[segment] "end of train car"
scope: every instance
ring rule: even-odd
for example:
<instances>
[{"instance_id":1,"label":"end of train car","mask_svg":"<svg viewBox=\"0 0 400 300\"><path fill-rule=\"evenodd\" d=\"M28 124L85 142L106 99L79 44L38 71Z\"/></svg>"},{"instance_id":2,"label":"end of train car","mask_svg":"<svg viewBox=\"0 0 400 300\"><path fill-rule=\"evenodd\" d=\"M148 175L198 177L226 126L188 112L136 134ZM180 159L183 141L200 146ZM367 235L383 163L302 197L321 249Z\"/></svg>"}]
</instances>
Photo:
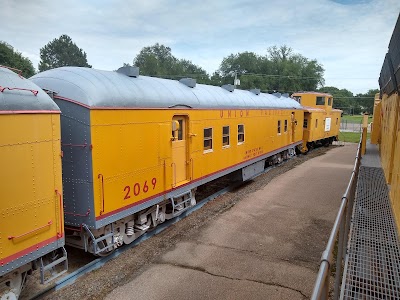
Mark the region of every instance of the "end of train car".
<instances>
[{"instance_id":1,"label":"end of train car","mask_svg":"<svg viewBox=\"0 0 400 300\"><path fill-rule=\"evenodd\" d=\"M60 133L60 110L48 95L35 84L10 70L6 67L0 66L0 200L0 299L13 299L18 298L27 275L34 269L40 268L41 283L44 283L65 272L67 268L67 255L64 246L65 242L64 235L62 195Z\"/></svg>"},{"instance_id":2,"label":"end of train car","mask_svg":"<svg viewBox=\"0 0 400 300\"><path fill-rule=\"evenodd\" d=\"M339 135L341 114L343 111L333 108L333 98L331 94L316 92L297 92L291 96L302 105L305 111L304 116L303 131L304 129L303 143L300 150L304 153L316 146L324 145L326 146L337 140Z\"/></svg>"}]
</instances>

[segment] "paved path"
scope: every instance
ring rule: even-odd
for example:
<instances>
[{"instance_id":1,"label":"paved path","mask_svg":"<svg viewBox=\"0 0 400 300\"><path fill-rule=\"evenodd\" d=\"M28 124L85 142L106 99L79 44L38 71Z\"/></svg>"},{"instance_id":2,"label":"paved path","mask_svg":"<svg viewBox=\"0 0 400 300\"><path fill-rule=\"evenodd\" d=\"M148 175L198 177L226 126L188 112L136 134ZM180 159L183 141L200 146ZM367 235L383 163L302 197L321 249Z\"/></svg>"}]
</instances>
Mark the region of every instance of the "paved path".
<instances>
[{"instance_id":1,"label":"paved path","mask_svg":"<svg viewBox=\"0 0 400 300\"><path fill-rule=\"evenodd\" d=\"M263 188L248 195L237 204L201 229L196 236L177 244L175 248L159 257L158 261L148 266L143 272L130 282L114 290L106 299L308 299L311 294L321 254L324 248L343 193L349 180L356 152L357 144L348 144L345 146L336 148L323 155L306 162L276 178Z\"/></svg>"}]
</instances>

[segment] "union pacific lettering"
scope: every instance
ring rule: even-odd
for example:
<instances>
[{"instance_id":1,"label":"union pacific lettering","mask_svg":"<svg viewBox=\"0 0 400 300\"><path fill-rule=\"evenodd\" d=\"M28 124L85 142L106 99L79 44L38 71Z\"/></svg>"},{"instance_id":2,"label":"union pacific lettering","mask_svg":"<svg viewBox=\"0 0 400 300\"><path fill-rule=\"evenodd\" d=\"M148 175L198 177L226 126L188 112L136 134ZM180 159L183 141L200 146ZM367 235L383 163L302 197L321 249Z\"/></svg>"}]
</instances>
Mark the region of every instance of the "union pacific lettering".
<instances>
[{"instance_id":1,"label":"union pacific lettering","mask_svg":"<svg viewBox=\"0 0 400 300\"><path fill-rule=\"evenodd\" d=\"M230 118L245 117L249 117L250 115L250 111L248 110L220 110L220 117L223 118Z\"/></svg>"}]
</instances>

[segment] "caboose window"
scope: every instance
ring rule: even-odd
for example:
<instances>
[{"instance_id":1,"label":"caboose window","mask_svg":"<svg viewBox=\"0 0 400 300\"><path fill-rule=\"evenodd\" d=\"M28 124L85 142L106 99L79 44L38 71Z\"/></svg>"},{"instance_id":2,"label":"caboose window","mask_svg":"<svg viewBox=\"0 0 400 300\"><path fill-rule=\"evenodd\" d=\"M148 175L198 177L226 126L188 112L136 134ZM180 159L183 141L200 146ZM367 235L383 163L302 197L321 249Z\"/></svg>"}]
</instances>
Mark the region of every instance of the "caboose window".
<instances>
[{"instance_id":1,"label":"caboose window","mask_svg":"<svg viewBox=\"0 0 400 300\"><path fill-rule=\"evenodd\" d=\"M228 126L223 126L222 139L223 148L224 147L226 147L230 145L230 127Z\"/></svg>"},{"instance_id":2,"label":"caboose window","mask_svg":"<svg viewBox=\"0 0 400 300\"><path fill-rule=\"evenodd\" d=\"M316 97L316 105L325 105L325 97Z\"/></svg>"},{"instance_id":3,"label":"caboose window","mask_svg":"<svg viewBox=\"0 0 400 300\"><path fill-rule=\"evenodd\" d=\"M319 127L318 126L318 119L316 119L315 128Z\"/></svg>"},{"instance_id":4,"label":"caboose window","mask_svg":"<svg viewBox=\"0 0 400 300\"><path fill-rule=\"evenodd\" d=\"M204 150L212 150L212 128L205 128L204 131Z\"/></svg>"},{"instance_id":5,"label":"caboose window","mask_svg":"<svg viewBox=\"0 0 400 300\"><path fill-rule=\"evenodd\" d=\"M245 139L244 132L244 126L243 124L239 124L238 127L238 144L241 143L243 143Z\"/></svg>"},{"instance_id":6,"label":"caboose window","mask_svg":"<svg viewBox=\"0 0 400 300\"><path fill-rule=\"evenodd\" d=\"M332 98L328 98L328 106L332 106Z\"/></svg>"},{"instance_id":7,"label":"caboose window","mask_svg":"<svg viewBox=\"0 0 400 300\"><path fill-rule=\"evenodd\" d=\"M284 120L284 132L287 132L288 130L288 121L286 120Z\"/></svg>"},{"instance_id":8,"label":"caboose window","mask_svg":"<svg viewBox=\"0 0 400 300\"><path fill-rule=\"evenodd\" d=\"M305 118L303 124L303 128L308 128L308 119Z\"/></svg>"},{"instance_id":9,"label":"caboose window","mask_svg":"<svg viewBox=\"0 0 400 300\"><path fill-rule=\"evenodd\" d=\"M338 117L336 120L336 125L338 125Z\"/></svg>"},{"instance_id":10,"label":"caboose window","mask_svg":"<svg viewBox=\"0 0 400 300\"><path fill-rule=\"evenodd\" d=\"M277 131L278 134L281 134L281 122L282 121L278 120Z\"/></svg>"}]
</instances>

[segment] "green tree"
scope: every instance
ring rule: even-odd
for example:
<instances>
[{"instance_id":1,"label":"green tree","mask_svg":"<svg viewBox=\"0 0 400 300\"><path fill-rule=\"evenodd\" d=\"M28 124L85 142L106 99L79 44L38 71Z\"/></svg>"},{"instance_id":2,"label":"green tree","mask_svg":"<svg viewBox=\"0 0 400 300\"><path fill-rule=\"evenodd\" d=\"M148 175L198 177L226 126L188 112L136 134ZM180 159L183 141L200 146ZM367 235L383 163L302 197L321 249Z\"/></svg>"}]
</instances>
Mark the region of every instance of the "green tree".
<instances>
[{"instance_id":1,"label":"green tree","mask_svg":"<svg viewBox=\"0 0 400 300\"><path fill-rule=\"evenodd\" d=\"M331 86L327 86L329 87L323 87L318 90L321 92L328 93L332 95L334 100L333 101L333 107L336 108L343 110L344 113L349 114L353 114L355 109L354 96L352 92L346 89L339 89L335 87Z\"/></svg>"},{"instance_id":2,"label":"green tree","mask_svg":"<svg viewBox=\"0 0 400 300\"><path fill-rule=\"evenodd\" d=\"M28 58L24 57L21 53L17 51L10 45L5 42L0 41L0 65L2 65L21 70L24 77L30 77L34 75L35 71L32 62Z\"/></svg>"},{"instance_id":3,"label":"green tree","mask_svg":"<svg viewBox=\"0 0 400 300\"><path fill-rule=\"evenodd\" d=\"M365 112L367 112L369 114L373 114L374 102L375 94L378 93L379 93L379 89L370 89L367 93L361 94L363 93L360 93L355 96L355 100L358 104L360 108L360 113Z\"/></svg>"},{"instance_id":4,"label":"green tree","mask_svg":"<svg viewBox=\"0 0 400 300\"><path fill-rule=\"evenodd\" d=\"M184 77L191 77L197 79L197 82L202 83L208 83L210 80L206 71L200 67L185 59L179 59L172 55L171 48L157 43L154 45L142 48L138 55L134 59L132 64L140 68L140 73L144 75L177 79Z\"/></svg>"},{"instance_id":5,"label":"green tree","mask_svg":"<svg viewBox=\"0 0 400 300\"><path fill-rule=\"evenodd\" d=\"M232 82L231 75L237 73L241 82L239 87L243 89L258 88L269 91L290 92L302 90L315 90L324 83L323 75L324 71L323 67L315 60L311 60L299 54L294 53L290 47L284 45L280 47L274 46L267 49L267 53L264 57L251 52L245 52L236 54L232 54L222 60L219 70L217 72L223 78L222 82L227 79Z\"/></svg>"},{"instance_id":6,"label":"green tree","mask_svg":"<svg viewBox=\"0 0 400 300\"><path fill-rule=\"evenodd\" d=\"M64 34L50 42L42 48L40 50L40 56L41 60L39 64L39 70L43 71L54 68L65 66L72 66L87 67L91 68L92 66L88 64L86 52L85 52L75 44L69 36Z\"/></svg>"}]
</instances>

